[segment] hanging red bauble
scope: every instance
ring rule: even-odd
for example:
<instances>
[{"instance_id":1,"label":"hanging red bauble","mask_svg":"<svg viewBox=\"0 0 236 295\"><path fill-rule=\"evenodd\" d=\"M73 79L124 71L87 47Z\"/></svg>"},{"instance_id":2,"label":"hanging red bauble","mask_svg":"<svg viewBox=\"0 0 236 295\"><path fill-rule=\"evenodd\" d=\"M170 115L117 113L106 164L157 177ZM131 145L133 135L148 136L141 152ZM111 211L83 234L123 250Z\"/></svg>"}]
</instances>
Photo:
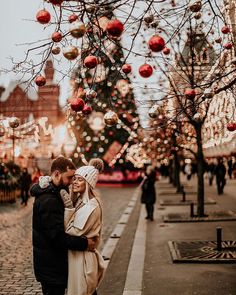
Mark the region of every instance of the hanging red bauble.
<instances>
[{"instance_id":1,"label":"hanging red bauble","mask_svg":"<svg viewBox=\"0 0 236 295\"><path fill-rule=\"evenodd\" d=\"M98 63L98 60L96 56L90 55L88 56L84 59L84 64L87 68L91 69L96 67Z\"/></svg>"},{"instance_id":2,"label":"hanging red bauble","mask_svg":"<svg viewBox=\"0 0 236 295\"><path fill-rule=\"evenodd\" d=\"M224 34L228 34L230 32L230 28L228 26L224 26L223 28L222 26L221 32Z\"/></svg>"},{"instance_id":3,"label":"hanging red bauble","mask_svg":"<svg viewBox=\"0 0 236 295\"><path fill-rule=\"evenodd\" d=\"M84 108L85 104L83 99L79 98L73 98L72 100L71 98L70 105L72 110L76 112L82 111Z\"/></svg>"},{"instance_id":4,"label":"hanging red bauble","mask_svg":"<svg viewBox=\"0 0 236 295\"><path fill-rule=\"evenodd\" d=\"M75 14L73 14L69 16L68 19L69 23L71 23L77 20L78 18L79 17Z\"/></svg>"},{"instance_id":5,"label":"hanging red bauble","mask_svg":"<svg viewBox=\"0 0 236 295\"><path fill-rule=\"evenodd\" d=\"M235 131L236 129L236 123L230 122L232 123L228 123L227 126L227 130L231 132Z\"/></svg>"},{"instance_id":6,"label":"hanging red bauble","mask_svg":"<svg viewBox=\"0 0 236 295\"><path fill-rule=\"evenodd\" d=\"M140 66L139 70L139 74L144 78L147 78L151 76L153 72L153 69L151 65L147 64L142 64L144 65Z\"/></svg>"},{"instance_id":7,"label":"hanging red bauble","mask_svg":"<svg viewBox=\"0 0 236 295\"><path fill-rule=\"evenodd\" d=\"M124 64L122 67L122 71L126 74L130 73L132 70L132 68L130 64Z\"/></svg>"},{"instance_id":8,"label":"hanging red bauble","mask_svg":"<svg viewBox=\"0 0 236 295\"><path fill-rule=\"evenodd\" d=\"M227 42L229 43L224 44L224 48L229 50L232 49L233 46L231 42Z\"/></svg>"},{"instance_id":9,"label":"hanging red bauble","mask_svg":"<svg viewBox=\"0 0 236 295\"><path fill-rule=\"evenodd\" d=\"M165 47L162 52L164 53L162 54L168 55L170 53L170 49L166 47Z\"/></svg>"},{"instance_id":10,"label":"hanging red bauble","mask_svg":"<svg viewBox=\"0 0 236 295\"><path fill-rule=\"evenodd\" d=\"M50 0L48 1L54 5L61 5L64 0Z\"/></svg>"},{"instance_id":11,"label":"hanging red bauble","mask_svg":"<svg viewBox=\"0 0 236 295\"><path fill-rule=\"evenodd\" d=\"M92 109L91 106L87 105L85 105L82 111L83 114L86 115L90 115L92 113Z\"/></svg>"},{"instance_id":12,"label":"hanging red bauble","mask_svg":"<svg viewBox=\"0 0 236 295\"><path fill-rule=\"evenodd\" d=\"M46 10L45 9L43 10L38 11L37 15L36 16L37 21L42 24L46 24L49 23L49 22L51 18L51 17L50 13Z\"/></svg>"},{"instance_id":13,"label":"hanging red bauble","mask_svg":"<svg viewBox=\"0 0 236 295\"><path fill-rule=\"evenodd\" d=\"M113 19L115 20L112 20L107 23L106 30L110 36L111 35L113 37L120 37L124 29L124 25L117 19Z\"/></svg>"},{"instance_id":14,"label":"hanging red bauble","mask_svg":"<svg viewBox=\"0 0 236 295\"><path fill-rule=\"evenodd\" d=\"M196 91L193 89L186 89L185 92L185 97L188 99L194 99L196 95Z\"/></svg>"},{"instance_id":15,"label":"hanging red bauble","mask_svg":"<svg viewBox=\"0 0 236 295\"><path fill-rule=\"evenodd\" d=\"M155 52L159 52L163 50L165 47L165 43L164 39L160 36L158 35L156 35L152 37L151 38L148 43L150 49Z\"/></svg>"},{"instance_id":16,"label":"hanging red bauble","mask_svg":"<svg viewBox=\"0 0 236 295\"><path fill-rule=\"evenodd\" d=\"M60 32L54 32L51 37L54 42L60 42L61 41L63 36L62 35Z\"/></svg>"},{"instance_id":17,"label":"hanging red bauble","mask_svg":"<svg viewBox=\"0 0 236 295\"><path fill-rule=\"evenodd\" d=\"M35 81L36 85L40 87L45 85L46 83L46 78L44 76L40 75L36 77L34 81Z\"/></svg>"}]
</instances>

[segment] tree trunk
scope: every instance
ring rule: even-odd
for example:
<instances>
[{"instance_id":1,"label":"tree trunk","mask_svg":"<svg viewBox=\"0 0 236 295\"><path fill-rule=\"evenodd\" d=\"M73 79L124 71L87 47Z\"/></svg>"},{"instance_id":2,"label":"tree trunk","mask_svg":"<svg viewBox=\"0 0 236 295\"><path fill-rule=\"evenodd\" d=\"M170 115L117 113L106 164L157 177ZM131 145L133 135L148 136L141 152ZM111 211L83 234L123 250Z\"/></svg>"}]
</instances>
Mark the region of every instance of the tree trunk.
<instances>
[{"instance_id":1,"label":"tree trunk","mask_svg":"<svg viewBox=\"0 0 236 295\"><path fill-rule=\"evenodd\" d=\"M173 160L171 159L169 163L169 183L172 184L173 184Z\"/></svg>"},{"instance_id":2,"label":"tree trunk","mask_svg":"<svg viewBox=\"0 0 236 295\"><path fill-rule=\"evenodd\" d=\"M202 141L202 125L198 125L196 128L197 140L197 175L198 179L197 190L197 213L198 217L203 217L204 215L204 168L205 164L203 152Z\"/></svg>"}]
</instances>

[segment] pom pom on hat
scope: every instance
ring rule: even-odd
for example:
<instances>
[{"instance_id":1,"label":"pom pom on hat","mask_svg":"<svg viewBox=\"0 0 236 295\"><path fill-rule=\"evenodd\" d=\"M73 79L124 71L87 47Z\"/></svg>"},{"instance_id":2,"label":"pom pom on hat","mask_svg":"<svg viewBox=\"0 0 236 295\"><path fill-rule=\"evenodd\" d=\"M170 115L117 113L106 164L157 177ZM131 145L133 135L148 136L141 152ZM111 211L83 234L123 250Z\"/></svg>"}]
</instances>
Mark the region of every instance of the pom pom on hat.
<instances>
[{"instance_id":1,"label":"pom pom on hat","mask_svg":"<svg viewBox=\"0 0 236 295\"><path fill-rule=\"evenodd\" d=\"M90 185L92 189L94 189L98 180L99 172L101 172L103 169L104 165L102 160L98 158L94 158L89 161L89 165L80 167L75 171L75 175L78 175L84 178L86 182Z\"/></svg>"},{"instance_id":2,"label":"pom pom on hat","mask_svg":"<svg viewBox=\"0 0 236 295\"><path fill-rule=\"evenodd\" d=\"M94 158L90 159L90 160L88 164L90 166L94 166L99 172L100 173L103 171L104 167L104 165L103 160L102 160L99 158Z\"/></svg>"}]
</instances>

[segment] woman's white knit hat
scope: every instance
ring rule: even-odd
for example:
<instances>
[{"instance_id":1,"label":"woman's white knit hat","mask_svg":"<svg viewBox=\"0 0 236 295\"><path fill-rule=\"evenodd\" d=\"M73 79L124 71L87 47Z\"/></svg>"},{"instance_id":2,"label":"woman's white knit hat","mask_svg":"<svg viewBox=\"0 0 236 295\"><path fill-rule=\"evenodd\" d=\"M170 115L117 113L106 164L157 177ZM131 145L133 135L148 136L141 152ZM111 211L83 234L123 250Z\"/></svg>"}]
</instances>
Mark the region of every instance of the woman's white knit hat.
<instances>
[{"instance_id":1,"label":"woman's white knit hat","mask_svg":"<svg viewBox=\"0 0 236 295\"><path fill-rule=\"evenodd\" d=\"M84 178L87 183L94 189L98 180L99 172L100 171L93 166L82 166L75 171L75 175L78 175Z\"/></svg>"}]
</instances>

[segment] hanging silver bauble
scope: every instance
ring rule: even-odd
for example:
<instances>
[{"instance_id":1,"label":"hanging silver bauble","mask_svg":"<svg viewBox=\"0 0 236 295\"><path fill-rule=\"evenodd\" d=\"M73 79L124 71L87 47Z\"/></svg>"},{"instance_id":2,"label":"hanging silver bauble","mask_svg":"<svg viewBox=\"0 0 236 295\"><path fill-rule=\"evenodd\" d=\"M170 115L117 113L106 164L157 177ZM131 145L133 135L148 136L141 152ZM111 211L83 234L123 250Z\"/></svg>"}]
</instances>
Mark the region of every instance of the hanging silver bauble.
<instances>
[{"instance_id":1,"label":"hanging silver bauble","mask_svg":"<svg viewBox=\"0 0 236 295\"><path fill-rule=\"evenodd\" d=\"M20 120L16 117L11 117L9 120L9 126L14 129L18 127L20 124Z\"/></svg>"}]
</instances>

